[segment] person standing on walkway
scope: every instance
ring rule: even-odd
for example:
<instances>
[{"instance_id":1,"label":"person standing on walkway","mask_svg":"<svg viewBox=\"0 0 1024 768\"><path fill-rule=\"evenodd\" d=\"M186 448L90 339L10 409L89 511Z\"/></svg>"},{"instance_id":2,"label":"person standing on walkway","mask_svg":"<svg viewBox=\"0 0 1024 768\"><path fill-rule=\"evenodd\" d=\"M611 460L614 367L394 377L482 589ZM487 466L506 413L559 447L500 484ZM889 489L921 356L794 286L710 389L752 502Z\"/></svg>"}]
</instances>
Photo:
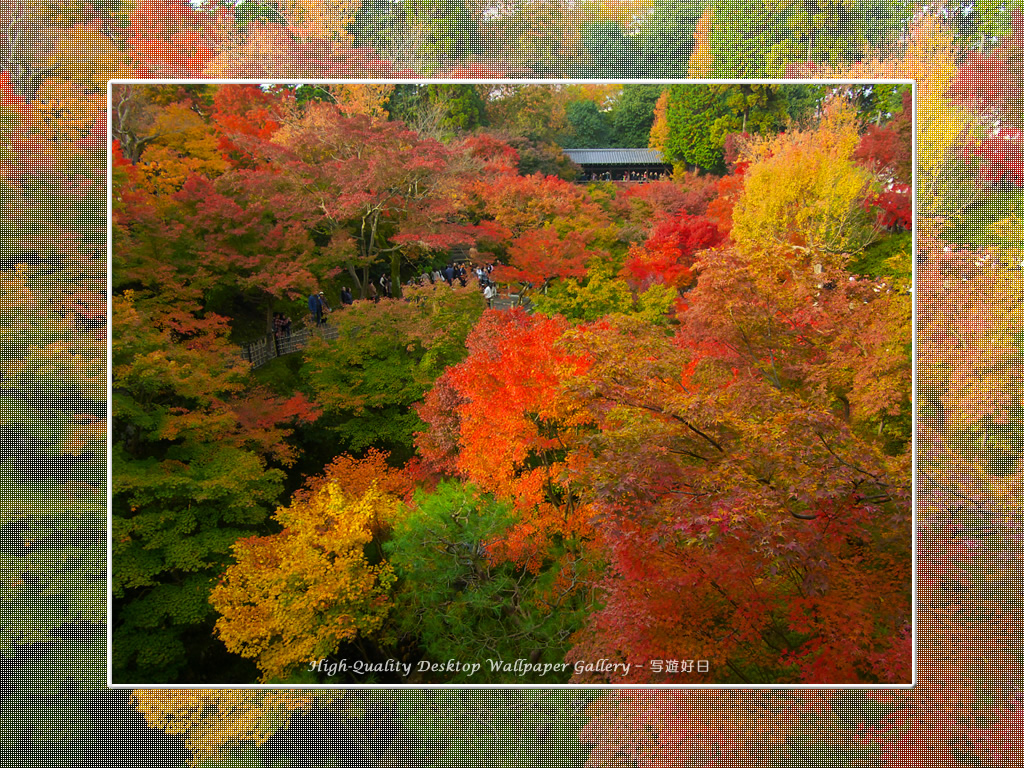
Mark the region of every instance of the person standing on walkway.
<instances>
[{"instance_id":1,"label":"person standing on walkway","mask_svg":"<svg viewBox=\"0 0 1024 768\"><path fill-rule=\"evenodd\" d=\"M332 310L327 301L324 292L318 292L318 298L321 306L320 323L322 325L326 325L326 315L330 313Z\"/></svg>"},{"instance_id":2,"label":"person standing on walkway","mask_svg":"<svg viewBox=\"0 0 1024 768\"><path fill-rule=\"evenodd\" d=\"M308 299L308 306L310 313L312 325L313 324L315 328L321 324L322 312L322 306L319 299L319 295L313 292Z\"/></svg>"},{"instance_id":3,"label":"person standing on walkway","mask_svg":"<svg viewBox=\"0 0 1024 768\"><path fill-rule=\"evenodd\" d=\"M285 339L290 336L291 320L279 312L274 312L274 329L275 337L279 339Z\"/></svg>"}]
</instances>

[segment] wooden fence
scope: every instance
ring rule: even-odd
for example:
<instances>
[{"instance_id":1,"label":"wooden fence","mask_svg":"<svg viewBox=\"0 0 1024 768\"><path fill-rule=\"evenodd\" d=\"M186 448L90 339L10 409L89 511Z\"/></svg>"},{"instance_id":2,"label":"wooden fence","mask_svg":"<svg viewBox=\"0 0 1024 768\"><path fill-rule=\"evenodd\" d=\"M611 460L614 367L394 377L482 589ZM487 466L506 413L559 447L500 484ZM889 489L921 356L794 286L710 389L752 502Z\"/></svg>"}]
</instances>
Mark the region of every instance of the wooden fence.
<instances>
[{"instance_id":1,"label":"wooden fence","mask_svg":"<svg viewBox=\"0 0 1024 768\"><path fill-rule=\"evenodd\" d=\"M337 327L327 325L318 327L308 327L299 329L279 338L272 333L244 345L241 349L242 357L251 363L254 368L258 368L277 357L297 352L304 348L312 337L316 336L328 339L337 338L339 332Z\"/></svg>"}]
</instances>

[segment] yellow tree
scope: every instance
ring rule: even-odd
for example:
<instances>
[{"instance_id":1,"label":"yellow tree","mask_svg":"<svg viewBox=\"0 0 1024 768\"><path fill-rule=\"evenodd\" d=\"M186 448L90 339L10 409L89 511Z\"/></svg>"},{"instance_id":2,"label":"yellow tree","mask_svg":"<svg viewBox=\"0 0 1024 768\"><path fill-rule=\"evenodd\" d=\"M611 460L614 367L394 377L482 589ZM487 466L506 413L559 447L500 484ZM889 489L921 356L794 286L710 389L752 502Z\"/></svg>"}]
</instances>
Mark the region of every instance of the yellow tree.
<instances>
[{"instance_id":1,"label":"yellow tree","mask_svg":"<svg viewBox=\"0 0 1024 768\"><path fill-rule=\"evenodd\" d=\"M40 112L44 127L42 136L64 147L89 133L97 119L103 112L106 102L106 82L111 79L131 76L132 71L112 40L97 29L81 27L65 33L56 41L46 67L49 76L41 80L34 100Z\"/></svg>"},{"instance_id":2,"label":"yellow tree","mask_svg":"<svg viewBox=\"0 0 1024 768\"><path fill-rule=\"evenodd\" d=\"M222 758L231 747L247 742L260 746L279 729L284 728L296 713L318 707L341 704L343 713L349 716L360 715L360 710L352 706L345 691L238 690L170 689L133 690L136 707L150 727L162 729L169 734L182 737L186 746L192 753L192 765L196 766Z\"/></svg>"},{"instance_id":3,"label":"yellow tree","mask_svg":"<svg viewBox=\"0 0 1024 768\"><path fill-rule=\"evenodd\" d=\"M669 127L667 114L669 99L669 92L666 88L661 94L655 104L654 113L654 120L650 131L648 145L650 149L662 150L669 135Z\"/></svg>"},{"instance_id":4,"label":"yellow tree","mask_svg":"<svg viewBox=\"0 0 1024 768\"><path fill-rule=\"evenodd\" d=\"M713 58L710 46L710 36L712 25L712 10L710 4L706 9L697 23L694 35L695 43L688 66L688 75L693 78L705 78L710 77Z\"/></svg>"},{"instance_id":5,"label":"yellow tree","mask_svg":"<svg viewBox=\"0 0 1024 768\"><path fill-rule=\"evenodd\" d=\"M865 209L864 202L873 182L871 173L853 162L852 155L859 142L856 115L850 106L835 98L817 127L803 131L792 131L746 145L748 156L753 162L747 172L744 192L733 211L732 237L739 246L788 258L788 254L802 254L805 264L821 263L825 266L839 266L878 237L879 233L873 217Z\"/></svg>"},{"instance_id":6,"label":"yellow tree","mask_svg":"<svg viewBox=\"0 0 1024 768\"><path fill-rule=\"evenodd\" d=\"M916 80L917 96L915 123L918 150L916 161L917 169L918 215L924 224L937 216L957 218L975 199L976 186L964 177L962 159L965 141L991 117L971 109L966 102L955 98L954 80L958 73L960 55L952 34L936 16L925 16L908 36L890 50L883 50L851 66L847 71L829 72L828 76L865 78L908 78Z\"/></svg>"},{"instance_id":7,"label":"yellow tree","mask_svg":"<svg viewBox=\"0 0 1024 768\"><path fill-rule=\"evenodd\" d=\"M256 660L265 681L285 678L294 668L331 654L342 644L379 631L390 608L389 589L395 578L389 563L369 564L363 548L373 540L373 530L392 515L398 497L382 491L375 481L362 493L357 492L341 471L337 472L274 514L285 530L275 535L242 539L232 547L236 562L228 568L222 580L211 592L210 602L220 614L215 630L230 651Z\"/></svg>"},{"instance_id":8,"label":"yellow tree","mask_svg":"<svg viewBox=\"0 0 1024 768\"><path fill-rule=\"evenodd\" d=\"M288 20L293 33L300 39L334 41L350 44L353 36L345 29L353 20L354 14L362 3L358 0L279 0L274 4L279 13Z\"/></svg>"}]
</instances>

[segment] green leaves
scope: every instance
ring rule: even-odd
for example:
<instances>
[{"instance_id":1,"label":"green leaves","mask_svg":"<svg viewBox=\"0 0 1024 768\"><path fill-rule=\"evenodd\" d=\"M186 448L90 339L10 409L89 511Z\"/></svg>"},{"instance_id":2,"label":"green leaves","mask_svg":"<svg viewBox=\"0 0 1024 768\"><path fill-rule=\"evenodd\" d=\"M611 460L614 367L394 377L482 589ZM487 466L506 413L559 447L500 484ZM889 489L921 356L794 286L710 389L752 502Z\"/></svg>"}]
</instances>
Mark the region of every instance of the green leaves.
<instances>
[{"instance_id":1,"label":"green leaves","mask_svg":"<svg viewBox=\"0 0 1024 768\"><path fill-rule=\"evenodd\" d=\"M584 283L571 279L560 280L545 294L539 295L533 300L536 310L548 316L559 314L574 322L589 322L613 313L627 314L640 317L652 324L664 325L676 294L672 286L655 284L636 296L625 281L612 278L608 271L593 263Z\"/></svg>"},{"instance_id":2,"label":"green leaves","mask_svg":"<svg viewBox=\"0 0 1024 768\"><path fill-rule=\"evenodd\" d=\"M452 288L444 284L406 290L408 301L357 302L332 314L330 322L340 333L335 340L308 346L302 374L345 449L357 452L373 445L407 453L411 450L413 432L423 424L409 407L421 399L444 368L461 360L465 353L465 339L483 310L483 298L475 288Z\"/></svg>"},{"instance_id":3,"label":"green leaves","mask_svg":"<svg viewBox=\"0 0 1024 768\"><path fill-rule=\"evenodd\" d=\"M417 640L427 661L455 659L474 666L474 671L428 673L422 681L471 683L506 682L565 683L572 671L561 665L572 633L578 629L589 606L584 594L552 590L560 568L585 567L567 557L563 548L554 545L546 554L545 567L537 574L511 564L494 562L489 551L494 541L509 535L508 528L517 520L512 507L472 487L445 481L429 494L417 493L414 504L396 515L392 537L383 547L399 578L392 618L399 632ZM533 666L521 668L521 673L503 668L500 662L527 661Z\"/></svg>"}]
</instances>

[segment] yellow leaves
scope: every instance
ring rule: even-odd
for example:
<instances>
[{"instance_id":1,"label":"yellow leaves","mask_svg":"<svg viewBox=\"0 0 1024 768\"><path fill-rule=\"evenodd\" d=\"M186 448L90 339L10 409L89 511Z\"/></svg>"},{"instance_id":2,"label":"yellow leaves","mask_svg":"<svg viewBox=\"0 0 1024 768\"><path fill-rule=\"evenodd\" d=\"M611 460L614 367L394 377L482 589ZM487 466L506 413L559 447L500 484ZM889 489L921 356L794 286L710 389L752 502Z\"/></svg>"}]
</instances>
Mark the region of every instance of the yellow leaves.
<instances>
[{"instance_id":1,"label":"yellow leaves","mask_svg":"<svg viewBox=\"0 0 1024 768\"><path fill-rule=\"evenodd\" d=\"M1020 259L1024 249L1022 245L1024 241L1024 223L1015 212L1008 217L999 220L988 226L994 236L1003 242L1011 244L1003 249L1007 255L1016 262Z\"/></svg>"},{"instance_id":2,"label":"yellow leaves","mask_svg":"<svg viewBox=\"0 0 1024 768\"><path fill-rule=\"evenodd\" d=\"M337 482L325 482L274 515L286 528L278 535L242 540L233 547L237 563L229 567L221 584L214 588L209 601L221 615L215 629L230 651L255 659L264 673L264 680L285 677L291 670L313 658L326 655L347 639L379 629L390 607L387 595L395 577L389 563L370 567L363 554L363 547L372 540L371 530L378 519L393 516L397 500L374 485L355 498Z\"/></svg>"},{"instance_id":3,"label":"yellow leaves","mask_svg":"<svg viewBox=\"0 0 1024 768\"><path fill-rule=\"evenodd\" d=\"M853 163L851 156L859 141L855 114L850 106L834 100L818 127L807 131L793 131L750 145L748 151L754 162L747 172L744 193L734 208L732 235L738 245L771 252L772 245L819 254L828 267L841 266L851 253L859 251L878 235L862 205L872 181L871 173ZM768 269L776 269L781 265L769 264Z\"/></svg>"},{"instance_id":4,"label":"yellow leaves","mask_svg":"<svg viewBox=\"0 0 1024 768\"><path fill-rule=\"evenodd\" d=\"M132 73L131 68L127 66L125 57L116 47L112 39L96 31L74 30L60 37L53 52L51 63L57 64L59 73L68 80L79 83L86 88L96 89L105 95L107 82L111 79L129 77Z\"/></svg>"},{"instance_id":5,"label":"yellow leaves","mask_svg":"<svg viewBox=\"0 0 1024 768\"><path fill-rule=\"evenodd\" d=\"M193 766L223 757L228 748L245 741L261 745L276 731L286 726L293 714L313 707L342 701L348 695L343 691L305 693L297 691L257 690L181 690L156 689L132 691L136 707L150 727L161 729L171 735L182 736L186 746L193 752ZM349 707L348 714L355 714L359 711Z\"/></svg>"},{"instance_id":6,"label":"yellow leaves","mask_svg":"<svg viewBox=\"0 0 1024 768\"><path fill-rule=\"evenodd\" d=\"M17 264L13 274L8 271L0 272L0 324L6 326L14 316L34 314L37 308L37 302L34 292L27 286L28 269L26 264Z\"/></svg>"},{"instance_id":7,"label":"yellow leaves","mask_svg":"<svg viewBox=\"0 0 1024 768\"><path fill-rule=\"evenodd\" d=\"M976 117L950 99L950 86L958 71L958 53L951 32L937 18L927 17L916 24L908 42L899 44L903 49L884 52L879 56L853 65L848 71L837 74L863 78L909 78L916 80L917 181L920 213L941 210L944 194L942 186L954 163L959 161L953 156L976 123Z\"/></svg>"},{"instance_id":8,"label":"yellow leaves","mask_svg":"<svg viewBox=\"0 0 1024 768\"><path fill-rule=\"evenodd\" d=\"M628 30L647 14L653 5L653 0L600 0L598 3L597 14L598 19L615 22L624 30Z\"/></svg>"},{"instance_id":9,"label":"yellow leaves","mask_svg":"<svg viewBox=\"0 0 1024 768\"><path fill-rule=\"evenodd\" d=\"M279 11L291 24L293 32L299 39L351 43L352 36L346 29L353 19L354 14L361 6L360 0L285 0L276 4Z\"/></svg>"},{"instance_id":10,"label":"yellow leaves","mask_svg":"<svg viewBox=\"0 0 1024 768\"><path fill-rule=\"evenodd\" d=\"M43 81L35 96L34 102L40 117L42 133L47 140L59 142L70 142L87 135L102 114L106 98L105 93L107 81L112 78L129 76L132 72L125 65L125 58L116 48L112 40L96 31L74 30L61 35L57 40L47 66L55 67L55 75Z\"/></svg>"}]
</instances>

